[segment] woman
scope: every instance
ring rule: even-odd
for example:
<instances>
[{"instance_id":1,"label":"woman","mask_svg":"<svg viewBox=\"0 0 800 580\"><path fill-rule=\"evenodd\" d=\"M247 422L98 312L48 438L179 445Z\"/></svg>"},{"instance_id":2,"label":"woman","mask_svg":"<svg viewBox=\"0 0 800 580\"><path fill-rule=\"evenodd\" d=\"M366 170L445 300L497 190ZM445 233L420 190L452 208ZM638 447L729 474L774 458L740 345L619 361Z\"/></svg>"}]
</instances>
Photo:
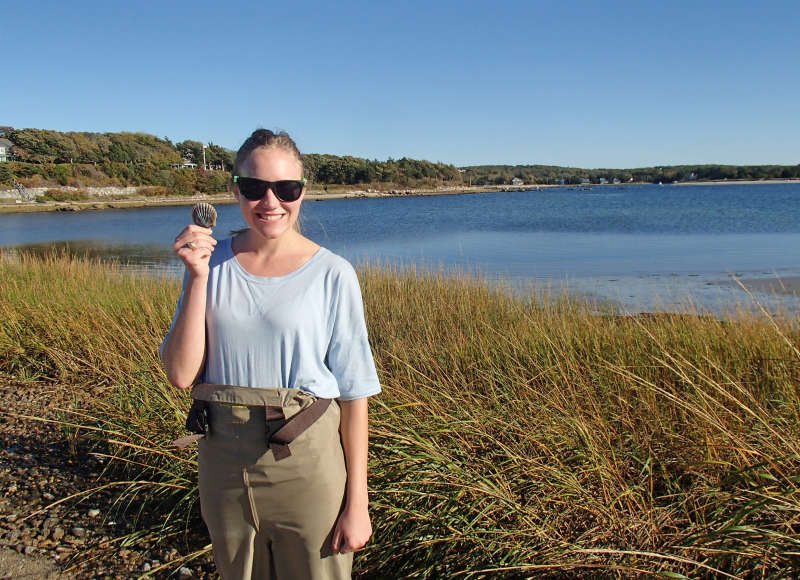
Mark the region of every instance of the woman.
<instances>
[{"instance_id":1,"label":"woman","mask_svg":"<svg viewBox=\"0 0 800 580\"><path fill-rule=\"evenodd\" d=\"M303 159L288 134L259 129L246 140L236 155L232 189L249 230L217 243L210 229L189 225L177 237L173 248L186 266L183 289L172 325L162 345L162 357L170 383L184 389L194 386L192 397L208 412L208 435L199 441L199 482L202 514L210 532L216 564L223 578L350 578L352 552L364 546L372 532L367 507L367 398L381 391L367 338L360 289L351 264L300 234L296 224L305 189Z\"/></svg>"}]
</instances>

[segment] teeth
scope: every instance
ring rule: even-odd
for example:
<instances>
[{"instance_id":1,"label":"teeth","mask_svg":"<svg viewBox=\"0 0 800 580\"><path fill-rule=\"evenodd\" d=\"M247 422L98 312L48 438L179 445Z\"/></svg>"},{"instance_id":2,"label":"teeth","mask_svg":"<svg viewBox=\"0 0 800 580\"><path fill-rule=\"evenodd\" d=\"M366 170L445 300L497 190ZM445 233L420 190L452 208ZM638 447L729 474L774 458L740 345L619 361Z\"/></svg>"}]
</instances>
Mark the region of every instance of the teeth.
<instances>
[{"instance_id":1,"label":"teeth","mask_svg":"<svg viewBox=\"0 0 800 580\"><path fill-rule=\"evenodd\" d=\"M259 217L264 220L269 221L273 221L281 219L284 216L280 215L267 215L261 214Z\"/></svg>"}]
</instances>

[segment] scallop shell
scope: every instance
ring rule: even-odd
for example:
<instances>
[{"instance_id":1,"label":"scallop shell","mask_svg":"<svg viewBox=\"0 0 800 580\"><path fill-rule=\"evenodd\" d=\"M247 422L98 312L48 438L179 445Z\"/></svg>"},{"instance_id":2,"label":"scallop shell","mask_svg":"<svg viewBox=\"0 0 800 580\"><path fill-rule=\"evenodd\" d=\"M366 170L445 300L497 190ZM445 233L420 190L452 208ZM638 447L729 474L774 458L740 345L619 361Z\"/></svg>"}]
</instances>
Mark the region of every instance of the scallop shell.
<instances>
[{"instance_id":1,"label":"scallop shell","mask_svg":"<svg viewBox=\"0 0 800 580\"><path fill-rule=\"evenodd\" d=\"M193 206L191 214L193 222L199 226L207 228L212 228L216 225L217 215L217 211L210 203L200 202Z\"/></svg>"}]
</instances>

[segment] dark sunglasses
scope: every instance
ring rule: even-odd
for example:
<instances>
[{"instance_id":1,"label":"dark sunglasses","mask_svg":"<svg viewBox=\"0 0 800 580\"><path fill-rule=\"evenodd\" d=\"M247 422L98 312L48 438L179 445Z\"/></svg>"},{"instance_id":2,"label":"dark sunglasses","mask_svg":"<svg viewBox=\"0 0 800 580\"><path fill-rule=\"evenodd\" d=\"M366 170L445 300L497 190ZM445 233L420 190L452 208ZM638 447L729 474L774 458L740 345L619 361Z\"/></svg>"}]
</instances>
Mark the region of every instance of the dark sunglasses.
<instances>
[{"instance_id":1,"label":"dark sunglasses","mask_svg":"<svg viewBox=\"0 0 800 580\"><path fill-rule=\"evenodd\" d=\"M232 180L238 185L240 193L247 199L253 201L262 199L266 194L268 188L272 190L275 196L282 202L292 202L297 200L300 196L307 181L304 177L300 180L290 180L268 181L255 178L245 177L235 175Z\"/></svg>"}]
</instances>

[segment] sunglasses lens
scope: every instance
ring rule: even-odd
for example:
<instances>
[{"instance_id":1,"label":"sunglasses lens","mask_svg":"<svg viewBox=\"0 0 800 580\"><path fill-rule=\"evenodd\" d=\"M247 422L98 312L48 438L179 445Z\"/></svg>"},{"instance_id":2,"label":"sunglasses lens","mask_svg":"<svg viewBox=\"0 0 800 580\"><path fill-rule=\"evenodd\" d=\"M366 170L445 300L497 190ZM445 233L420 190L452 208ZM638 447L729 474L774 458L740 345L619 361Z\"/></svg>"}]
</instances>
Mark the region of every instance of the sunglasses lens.
<instances>
[{"instance_id":1,"label":"sunglasses lens","mask_svg":"<svg viewBox=\"0 0 800 580\"><path fill-rule=\"evenodd\" d=\"M285 202L295 201L300 197L303 187L303 183L300 181L286 180L274 183L274 192L279 199Z\"/></svg>"},{"instance_id":2,"label":"sunglasses lens","mask_svg":"<svg viewBox=\"0 0 800 580\"><path fill-rule=\"evenodd\" d=\"M238 184L240 193L248 200L258 200L265 196L268 183L267 182L252 178L239 177L237 182Z\"/></svg>"}]
</instances>

